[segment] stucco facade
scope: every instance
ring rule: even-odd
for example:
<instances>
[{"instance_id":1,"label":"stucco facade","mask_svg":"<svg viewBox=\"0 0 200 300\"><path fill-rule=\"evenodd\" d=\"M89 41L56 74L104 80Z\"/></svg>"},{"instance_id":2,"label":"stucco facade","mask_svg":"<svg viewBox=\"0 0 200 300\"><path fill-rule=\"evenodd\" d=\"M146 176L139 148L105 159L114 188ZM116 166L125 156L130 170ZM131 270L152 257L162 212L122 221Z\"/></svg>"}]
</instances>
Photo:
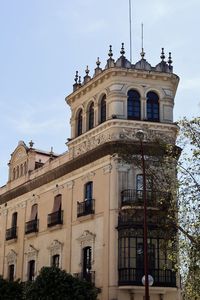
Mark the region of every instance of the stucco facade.
<instances>
[{"instance_id":1,"label":"stucco facade","mask_svg":"<svg viewBox=\"0 0 200 300\"><path fill-rule=\"evenodd\" d=\"M126 147L127 143L133 145L133 151L138 155L138 139L135 134L142 129L144 133L144 142L147 147L151 147L155 137L162 138L165 142L175 145L177 130L177 125L173 123L173 112L174 100L179 78L172 72L171 57L166 63L163 57L160 63L154 68L143 58L133 66L125 57L122 44L121 56L116 62L112 57L112 49L110 48L109 57L105 69L101 70L99 60L92 79L87 68L83 82L76 76L73 91L65 100L71 109L71 137L66 144L69 149L61 155L36 149L31 141L29 146L21 141L11 156L9 164L9 179L6 185L0 189L0 273L6 278L28 280L34 280L42 266L56 265L68 272L94 282L101 290L98 300L143 300L144 294L144 288L141 282L136 281L137 275L130 275L130 270L136 272L141 269L137 265L139 258L137 250L141 242L132 247L133 259L128 258L129 266L120 266L119 257L130 254L120 247L120 236L126 242L123 232L124 228L137 231L138 239L143 239L139 232L143 230L143 223L138 227L121 224L119 215L121 211L127 209L124 204L123 191L138 191L138 181L142 172L136 165L121 162L117 154L120 147ZM155 275L155 283L150 289L150 300L180 300L180 290L178 276L171 270L157 269L159 274L165 274L163 280L159 280L159 275ZM152 95L158 98L158 102L151 105L147 103ZM128 97L129 91L133 91L133 103ZM158 243L160 237L152 240L152 244ZM135 100L139 105L131 107ZM130 240L135 243L134 234ZM155 255L155 261L160 259Z\"/></svg>"}]
</instances>

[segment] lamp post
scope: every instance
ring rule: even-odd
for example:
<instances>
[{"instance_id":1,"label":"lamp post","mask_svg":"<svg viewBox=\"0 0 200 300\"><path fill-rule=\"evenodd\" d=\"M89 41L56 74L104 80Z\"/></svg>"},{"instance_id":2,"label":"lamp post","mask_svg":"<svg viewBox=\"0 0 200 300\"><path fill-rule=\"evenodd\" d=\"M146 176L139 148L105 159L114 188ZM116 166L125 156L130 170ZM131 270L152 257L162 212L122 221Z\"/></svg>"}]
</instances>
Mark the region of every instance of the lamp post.
<instances>
[{"instance_id":1,"label":"lamp post","mask_svg":"<svg viewBox=\"0 0 200 300\"><path fill-rule=\"evenodd\" d=\"M145 285L145 300L149 300L149 289L148 270L148 255L147 236L147 206L146 187L146 176L145 167L144 150L143 146L144 132L141 130L140 130L136 133L136 137L139 139L140 143L140 147L142 164L143 182L143 196L144 214L144 224L143 222L144 230L144 267Z\"/></svg>"}]
</instances>

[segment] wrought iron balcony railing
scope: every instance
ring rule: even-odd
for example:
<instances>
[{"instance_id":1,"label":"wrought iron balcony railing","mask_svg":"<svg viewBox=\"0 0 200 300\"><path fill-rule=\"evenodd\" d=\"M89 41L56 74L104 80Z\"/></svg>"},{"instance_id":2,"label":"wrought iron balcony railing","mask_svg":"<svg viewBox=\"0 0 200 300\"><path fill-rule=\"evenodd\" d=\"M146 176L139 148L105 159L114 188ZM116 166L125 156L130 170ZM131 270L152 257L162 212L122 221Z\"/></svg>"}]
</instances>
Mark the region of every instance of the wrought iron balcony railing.
<instances>
[{"instance_id":1,"label":"wrought iron balcony railing","mask_svg":"<svg viewBox=\"0 0 200 300\"><path fill-rule=\"evenodd\" d=\"M74 277L76 277L82 280L85 280L94 284L95 284L95 271L87 271L89 272L74 273Z\"/></svg>"},{"instance_id":2,"label":"wrought iron balcony railing","mask_svg":"<svg viewBox=\"0 0 200 300\"><path fill-rule=\"evenodd\" d=\"M126 189L121 192L121 207L126 206L143 206L143 190ZM162 206L168 203L171 196L171 194L167 192L159 191L148 191L147 189L146 193L147 201L147 206L152 207L157 207Z\"/></svg>"},{"instance_id":3,"label":"wrought iron balcony railing","mask_svg":"<svg viewBox=\"0 0 200 300\"><path fill-rule=\"evenodd\" d=\"M15 226L12 227L6 230L6 241L13 239L16 239L17 237L17 227Z\"/></svg>"},{"instance_id":4,"label":"wrought iron balcony railing","mask_svg":"<svg viewBox=\"0 0 200 300\"><path fill-rule=\"evenodd\" d=\"M154 281L153 286L162 287L176 287L176 273L169 269L151 269L153 270L149 270L149 274L153 277ZM119 279L118 284L119 286L130 285L137 285L141 286L142 284L142 278L144 275L144 271L143 269L131 268L120 268L119 271Z\"/></svg>"},{"instance_id":5,"label":"wrought iron balcony railing","mask_svg":"<svg viewBox=\"0 0 200 300\"><path fill-rule=\"evenodd\" d=\"M86 216L84 215L94 214L94 199L88 199L82 202L77 202L77 217Z\"/></svg>"},{"instance_id":6,"label":"wrought iron balcony railing","mask_svg":"<svg viewBox=\"0 0 200 300\"><path fill-rule=\"evenodd\" d=\"M48 218L47 222L49 228L50 227L60 224L63 224L63 210L59 210L57 211L56 211L52 213L48 214Z\"/></svg>"},{"instance_id":7,"label":"wrought iron balcony railing","mask_svg":"<svg viewBox=\"0 0 200 300\"><path fill-rule=\"evenodd\" d=\"M34 233L34 232L38 232L39 224L39 220L37 219L33 220L32 220L25 223L25 234Z\"/></svg>"}]
</instances>

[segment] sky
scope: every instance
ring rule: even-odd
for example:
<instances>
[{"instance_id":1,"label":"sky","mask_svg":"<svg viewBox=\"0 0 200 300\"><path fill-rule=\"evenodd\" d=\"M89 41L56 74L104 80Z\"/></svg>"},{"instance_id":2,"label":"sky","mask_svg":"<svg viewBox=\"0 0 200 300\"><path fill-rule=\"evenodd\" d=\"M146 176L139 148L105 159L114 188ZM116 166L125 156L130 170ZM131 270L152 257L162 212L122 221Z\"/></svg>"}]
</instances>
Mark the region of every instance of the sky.
<instances>
[{"instance_id":1,"label":"sky","mask_svg":"<svg viewBox=\"0 0 200 300\"><path fill-rule=\"evenodd\" d=\"M101 67L104 68L108 56L109 44L113 46L113 58L117 59L120 55L121 42L125 42L126 57L130 60L129 39L129 0L12 0L0 0L0 187L7 182L9 157L22 139L27 145L31 139L35 142L34 147L49 151L52 146L55 153L64 153L67 149L65 143L70 134L70 110L65 101L65 97L71 92L76 69L84 77L87 64L92 76L96 63L97 57L100 57ZM179 0L132 0L132 40L133 64L140 59L141 45L141 23L144 23L144 45L147 61L153 66L160 62L161 47L165 48L167 58L170 50L172 54L174 72L181 78L175 100L174 115L174 122L185 116L189 118L200 115L200 41L199 37L200 23L199 13L200 9L200 0L185 1Z\"/></svg>"}]
</instances>

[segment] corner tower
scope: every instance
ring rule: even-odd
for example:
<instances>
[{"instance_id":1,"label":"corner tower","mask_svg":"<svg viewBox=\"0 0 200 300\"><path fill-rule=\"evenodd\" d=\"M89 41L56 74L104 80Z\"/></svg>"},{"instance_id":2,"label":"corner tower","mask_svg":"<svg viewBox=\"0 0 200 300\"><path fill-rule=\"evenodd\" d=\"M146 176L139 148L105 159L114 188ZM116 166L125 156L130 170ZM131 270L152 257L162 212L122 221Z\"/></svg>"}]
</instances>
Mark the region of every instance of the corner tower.
<instances>
[{"instance_id":1,"label":"corner tower","mask_svg":"<svg viewBox=\"0 0 200 300\"><path fill-rule=\"evenodd\" d=\"M142 300L144 295L144 288L142 284L142 278L144 274L143 206L142 202L143 196L143 175L141 169L134 161L125 162L119 159L121 150L129 149L136 158L140 154L139 143L136 132L142 130L144 134L144 149L159 148L154 142L159 139L170 145L175 146L178 127L173 121L173 114L174 100L180 77L173 73L171 53L166 61L163 47L160 56L161 60L154 68L145 60L143 51L139 61L133 65L125 56L124 44L122 44L119 58L114 60L111 45L109 50L107 63L104 69L100 68L99 57L92 77L87 66L83 82L77 71L73 91L66 99L71 109L71 136L68 140L69 157L85 164L92 163L93 167L102 156L108 163L109 180L105 187L101 187L101 177L98 182L98 190L105 189L106 193L106 200L101 198L103 225L101 234L98 228L95 229L96 235L103 234L103 243L102 254L97 281L102 283L98 285L102 288L101 299L112 299L124 300L129 299ZM158 203L163 201L167 203L170 195L162 187L162 183L157 188L152 178L152 184L147 184L148 211L151 211L151 217L148 221L148 254L149 260L148 264L149 272L153 278L153 284L150 288L150 300L161 300L180 299L180 289L176 274L173 269L173 264L168 261L168 253L160 248L164 237L159 225L161 213L165 206L158 208ZM94 203L86 199L77 205L84 210L83 215L95 214ZM95 206L99 205L96 200Z\"/></svg>"}]
</instances>

